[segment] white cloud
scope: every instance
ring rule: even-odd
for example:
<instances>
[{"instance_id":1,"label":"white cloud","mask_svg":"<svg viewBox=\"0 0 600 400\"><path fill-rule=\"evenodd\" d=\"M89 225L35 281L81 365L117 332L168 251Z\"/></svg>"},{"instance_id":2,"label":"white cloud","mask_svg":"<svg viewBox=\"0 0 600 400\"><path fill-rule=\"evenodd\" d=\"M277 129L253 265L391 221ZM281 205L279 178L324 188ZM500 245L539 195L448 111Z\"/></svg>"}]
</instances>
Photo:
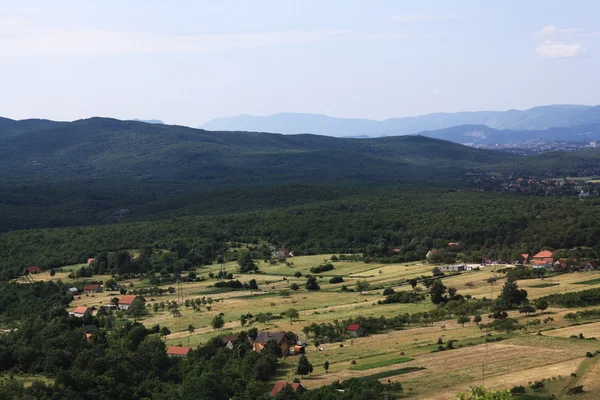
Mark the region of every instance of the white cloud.
<instances>
[{"instance_id":1,"label":"white cloud","mask_svg":"<svg viewBox=\"0 0 600 400\"><path fill-rule=\"evenodd\" d=\"M392 21L405 22L409 22L430 21L442 21L449 20L458 19L458 16L452 15L409 15L405 16L391 16L384 18Z\"/></svg>"},{"instance_id":2,"label":"white cloud","mask_svg":"<svg viewBox=\"0 0 600 400\"><path fill-rule=\"evenodd\" d=\"M0 56L78 55L101 55L112 54L145 53L201 52L237 48L249 48L276 45L290 45L331 41L387 40L411 39L440 36L438 34L420 35L408 35L399 33L379 32L372 33L342 30L287 31L252 33L183 35L170 35L136 32L97 30L87 29L83 30L34 29L0 37Z\"/></svg>"},{"instance_id":3,"label":"white cloud","mask_svg":"<svg viewBox=\"0 0 600 400\"><path fill-rule=\"evenodd\" d=\"M581 32L581 29L571 28L559 28L553 25L549 25L544 27L540 30L535 33L535 36L542 37L547 37L555 35L560 35L575 34Z\"/></svg>"},{"instance_id":4,"label":"white cloud","mask_svg":"<svg viewBox=\"0 0 600 400\"><path fill-rule=\"evenodd\" d=\"M587 50L578 43L555 43L547 41L537 46L536 51L540 56L547 58L566 58L582 56L586 54Z\"/></svg>"}]
</instances>

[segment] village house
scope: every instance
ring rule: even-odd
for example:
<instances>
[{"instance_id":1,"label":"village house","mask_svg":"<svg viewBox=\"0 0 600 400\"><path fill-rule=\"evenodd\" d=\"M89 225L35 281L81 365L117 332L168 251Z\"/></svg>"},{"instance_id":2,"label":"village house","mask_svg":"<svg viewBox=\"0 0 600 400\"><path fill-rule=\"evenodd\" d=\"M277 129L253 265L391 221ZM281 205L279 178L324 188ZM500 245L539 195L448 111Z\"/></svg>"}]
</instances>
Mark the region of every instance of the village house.
<instances>
[{"instance_id":1,"label":"village house","mask_svg":"<svg viewBox=\"0 0 600 400\"><path fill-rule=\"evenodd\" d=\"M460 247L460 242L450 242L448 245L448 247L453 248Z\"/></svg>"},{"instance_id":2,"label":"village house","mask_svg":"<svg viewBox=\"0 0 600 400\"><path fill-rule=\"evenodd\" d=\"M293 253L292 253L285 248L280 248L282 249L276 250L274 254L275 258L284 258L293 257Z\"/></svg>"},{"instance_id":3,"label":"village house","mask_svg":"<svg viewBox=\"0 0 600 400\"><path fill-rule=\"evenodd\" d=\"M439 267L439 270L442 272L457 272L464 271L465 269L465 265L449 265L447 266L443 266Z\"/></svg>"},{"instance_id":4,"label":"village house","mask_svg":"<svg viewBox=\"0 0 600 400\"><path fill-rule=\"evenodd\" d=\"M71 287L66 290L65 294L68 295L72 296L72 297L78 294L79 292L77 288L73 287Z\"/></svg>"},{"instance_id":5,"label":"village house","mask_svg":"<svg viewBox=\"0 0 600 400\"><path fill-rule=\"evenodd\" d=\"M25 272L29 274L38 274L42 272L39 266L31 266L26 268Z\"/></svg>"},{"instance_id":6,"label":"village house","mask_svg":"<svg viewBox=\"0 0 600 400\"><path fill-rule=\"evenodd\" d=\"M230 336L225 336L221 338L221 343L226 347L230 349L233 349L238 340L238 335L228 335Z\"/></svg>"},{"instance_id":7,"label":"village house","mask_svg":"<svg viewBox=\"0 0 600 400\"><path fill-rule=\"evenodd\" d=\"M430 249L426 255L426 258L430 258L433 254L437 253L438 250L436 249Z\"/></svg>"},{"instance_id":8,"label":"village house","mask_svg":"<svg viewBox=\"0 0 600 400\"><path fill-rule=\"evenodd\" d=\"M289 383L285 381L278 381L274 386L271 391L270 394L271 397L274 397L280 392L287 386L289 385L294 393L301 393L305 391L305 389L300 383L296 383L296 382Z\"/></svg>"},{"instance_id":9,"label":"village house","mask_svg":"<svg viewBox=\"0 0 600 400\"><path fill-rule=\"evenodd\" d=\"M77 306L73 312L72 311L72 316L74 317L81 318L85 317L93 315L92 314L92 310L89 308L85 306Z\"/></svg>"},{"instance_id":10,"label":"village house","mask_svg":"<svg viewBox=\"0 0 600 400\"><path fill-rule=\"evenodd\" d=\"M87 265L90 266L95 260L95 258L88 258L87 261Z\"/></svg>"},{"instance_id":11,"label":"village house","mask_svg":"<svg viewBox=\"0 0 600 400\"><path fill-rule=\"evenodd\" d=\"M86 284L83 288L83 292L87 294L102 293L103 290L99 284Z\"/></svg>"},{"instance_id":12,"label":"village house","mask_svg":"<svg viewBox=\"0 0 600 400\"><path fill-rule=\"evenodd\" d=\"M191 348L189 347L173 346L169 346L167 350L166 355L169 357L187 357L188 354L191 350Z\"/></svg>"},{"instance_id":13,"label":"village house","mask_svg":"<svg viewBox=\"0 0 600 400\"><path fill-rule=\"evenodd\" d=\"M526 253L522 254L521 253L521 257L524 263L527 263L529 260L530 255Z\"/></svg>"},{"instance_id":14,"label":"village house","mask_svg":"<svg viewBox=\"0 0 600 400\"><path fill-rule=\"evenodd\" d=\"M579 268L580 271L594 271L597 269L597 265L595 261L590 261L582 264Z\"/></svg>"},{"instance_id":15,"label":"village house","mask_svg":"<svg viewBox=\"0 0 600 400\"><path fill-rule=\"evenodd\" d=\"M547 261L548 259L552 260L553 258L553 254L551 251L545 250L538 253L532 257L533 261Z\"/></svg>"},{"instance_id":16,"label":"village house","mask_svg":"<svg viewBox=\"0 0 600 400\"><path fill-rule=\"evenodd\" d=\"M267 342L273 340L279 345L284 355L289 354L292 344L290 339L285 332L277 332L261 331L257 336L253 343L253 350L259 352L263 349Z\"/></svg>"},{"instance_id":17,"label":"village house","mask_svg":"<svg viewBox=\"0 0 600 400\"><path fill-rule=\"evenodd\" d=\"M118 306L120 310L128 310L131 305L136 298L136 296L134 295L124 295L119 299Z\"/></svg>"},{"instance_id":18,"label":"village house","mask_svg":"<svg viewBox=\"0 0 600 400\"><path fill-rule=\"evenodd\" d=\"M360 326L359 324L350 324L347 329L348 332L350 336L355 337L361 337L363 334L363 330Z\"/></svg>"}]
</instances>

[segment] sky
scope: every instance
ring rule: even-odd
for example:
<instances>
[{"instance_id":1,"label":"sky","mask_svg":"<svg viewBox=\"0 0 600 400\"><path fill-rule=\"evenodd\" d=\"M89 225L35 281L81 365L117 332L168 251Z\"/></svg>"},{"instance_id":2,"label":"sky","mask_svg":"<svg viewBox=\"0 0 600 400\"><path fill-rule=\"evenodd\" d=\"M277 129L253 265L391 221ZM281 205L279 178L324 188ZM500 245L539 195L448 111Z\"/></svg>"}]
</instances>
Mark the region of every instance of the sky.
<instances>
[{"instance_id":1,"label":"sky","mask_svg":"<svg viewBox=\"0 0 600 400\"><path fill-rule=\"evenodd\" d=\"M99 116L127 119L159 119L171 124L197 126L213 118L243 114L268 115L280 112L316 113L339 117L382 119L440 112L521 109L553 103L600 105L600 0L497 0L475 1L379 0L251 1L234 0L172 1L136 0L12 1L0 0L0 116L16 119L35 118L70 120Z\"/></svg>"}]
</instances>

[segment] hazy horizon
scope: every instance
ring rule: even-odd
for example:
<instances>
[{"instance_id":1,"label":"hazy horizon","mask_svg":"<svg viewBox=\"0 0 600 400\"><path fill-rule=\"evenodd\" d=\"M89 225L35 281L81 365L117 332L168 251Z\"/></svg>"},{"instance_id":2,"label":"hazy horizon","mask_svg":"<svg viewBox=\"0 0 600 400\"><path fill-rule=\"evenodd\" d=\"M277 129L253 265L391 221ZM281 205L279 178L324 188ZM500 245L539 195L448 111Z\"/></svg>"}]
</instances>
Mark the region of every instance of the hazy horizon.
<instances>
[{"instance_id":1,"label":"hazy horizon","mask_svg":"<svg viewBox=\"0 0 600 400\"><path fill-rule=\"evenodd\" d=\"M98 116L126 119L159 119L168 124L197 126L215 118L242 115L266 116L281 113L307 113L336 117L381 120L443 112L520 110L551 104L600 104L600 82L597 78L600 31L597 27L600 4L591 0L570 1L568 8L562 1L500 2L405 2L315 1L279 2L275 1L200 3L184 1L173 4L141 0L124 3L113 0L100 3L73 1L50 4L36 0L5 3L0 21L0 73L4 77L0 115L11 119L40 118L68 121Z\"/></svg>"}]
</instances>

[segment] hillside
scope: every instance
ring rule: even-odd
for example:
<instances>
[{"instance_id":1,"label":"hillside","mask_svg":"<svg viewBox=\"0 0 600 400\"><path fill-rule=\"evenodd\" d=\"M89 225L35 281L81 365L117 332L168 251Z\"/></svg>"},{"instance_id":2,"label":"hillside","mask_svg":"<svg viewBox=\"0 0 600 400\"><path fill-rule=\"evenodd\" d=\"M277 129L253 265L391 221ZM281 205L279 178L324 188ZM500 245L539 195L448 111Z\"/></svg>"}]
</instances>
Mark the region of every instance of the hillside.
<instances>
[{"instance_id":1,"label":"hillside","mask_svg":"<svg viewBox=\"0 0 600 400\"><path fill-rule=\"evenodd\" d=\"M0 216L2 231L30 228L89 225L121 221L149 220L177 215L219 214L270 209L363 195L375 188L400 187L440 187L452 189L469 189L470 176L490 173L535 175L558 174L576 169L597 168L599 152L553 153L535 157L517 157L494 151L476 149L447 141L415 135L369 139L346 139L312 135L288 135L252 132L213 132L185 127L101 118L93 118L69 123L38 120L16 121L3 119L0 131Z\"/></svg>"},{"instance_id":2,"label":"hillside","mask_svg":"<svg viewBox=\"0 0 600 400\"><path fill-rule=\"evenodd\" d=\"M557 127L541 130L502 130L491 128L485 125L463 125L431 131L420 132L419 134L423 136L451 141L456 143L469 144L497 144L520 143L543 141L561 141L588 142L600 139L600 123L581 125L571 127Z\"/></svg>"},{"instance_id":3,"label":"hillside","mask_svg":"<svg viewBox=\"0 0 600 400\"><path fill-rule=\"evenodd\" d=\"M340 137L348 136L367 135L372 137L381 136L414 134L419 132L437 130L462 125L482 125L499 130L544 130L556 127L572 127L583 125L600 123L600 106L560 105L552 105L523 110L493 111L447 113L437 113L412 117L396 118L379 121L364 119L354 119L336 118L323 115L291 113L283 113L267 116L252 116L246 115L214 119L202 125L202 129L217 130L256 131L287 133L310 133Z\"/></svg>"},{"instance_id":4,"label":"hillside","mask_svg":"<svg viewBox=\"0 0 600 400\"><path fill-rule=\"evenodd\" d=\"M48 178L127 178L190 181L199 181L212 185L244 184L274 182L337 181L341 180L362 181L389 179L425 179L459 174L466 168L497 163L506 157L498 153L470 148L452 143L418 136L411 136L365 140L343 139L312 135L287 135L250 132L212 132L184 127L98 118L58 124L48 122L37 129L28 128L29 121L9 123L0 136L0 168L13 176L36 175ZM456 167L452 172L443 167Z\"/></svg>"}]
</instances>

